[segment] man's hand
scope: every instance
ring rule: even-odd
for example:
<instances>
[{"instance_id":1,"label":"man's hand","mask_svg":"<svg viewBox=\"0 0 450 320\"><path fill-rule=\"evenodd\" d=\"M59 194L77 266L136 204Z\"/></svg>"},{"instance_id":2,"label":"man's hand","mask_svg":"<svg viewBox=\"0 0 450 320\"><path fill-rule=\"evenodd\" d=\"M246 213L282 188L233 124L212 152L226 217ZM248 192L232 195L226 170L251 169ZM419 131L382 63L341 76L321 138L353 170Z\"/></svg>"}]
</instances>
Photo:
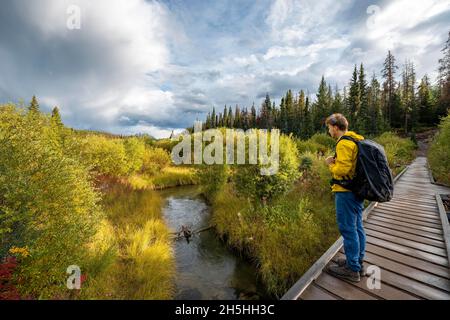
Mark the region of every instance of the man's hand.
<instances>
[{"instance_id":1,"label":"man's hand","mask_svg":"<svg viewBox=\"0 0 450 320\"><path fill-rule=\"evenodd\" d=\"M326 158L325 161L327 165L334 164L335 162L335 158L331 156L330 156Z\"/></svg>"}]
</instances>

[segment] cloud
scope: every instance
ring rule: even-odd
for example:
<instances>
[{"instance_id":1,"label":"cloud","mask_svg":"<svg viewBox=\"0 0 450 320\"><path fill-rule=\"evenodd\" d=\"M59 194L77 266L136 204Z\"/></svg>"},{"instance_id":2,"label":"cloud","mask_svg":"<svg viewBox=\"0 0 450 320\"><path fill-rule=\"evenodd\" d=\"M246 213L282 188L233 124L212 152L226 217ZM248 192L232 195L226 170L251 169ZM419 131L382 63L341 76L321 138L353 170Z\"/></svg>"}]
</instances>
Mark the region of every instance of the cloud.
<instances>
[{"instance_id":1,"label":"cloud","mask_svg":"<svg viewBox=\"0 0 450 320\"><path fill-rule=\"evenodd\" d=\"M44 0L39 2L17 1L8 1L2 4L2 10L0 14L0 67L2 71L2 78L9 81L0 81L1 91L9 92L11 97L28 99L35 93L43 105L49 108L53 105L60 106L64 120L72 126L106 130L115 125L124 110L137 114L147 114L161 119L165 117L170 118L171 93L160 90L156 81L151 81L147 75L165 69L170 61L170 41L174 41L174 27L169 20L167 8L157 2L147 2L143 0L113 1L100 0L96 1L58 1ZM77 4L81 9L81 30L71 30L66 27L67 9L70 4Z\"/></svg>"},{"instance_id":2,"label":"cloud","mask_svg":"<svg viewBox=\"0 0 450 320\"><path fill-rule=\"evenodd\" d=\"M35 93L45 111L58 104L65 123L76 128L107 130L118 133L150 132L159 137L168 136L173 129L179 130L192 125L195 119L203 119L214 105L218 111L225 105L249 107L254 103L259 106L267 91L277 103L289 88L296 92L303 89L315 94L322 74L331 85L337 84L341 88L347 85L354 65L363 62L369 77L374 71L378 76L388 49L393 51L400 66L407 57L416 62L419 79L426 71L433 79L442 47L447 37L450 12L448 1L428 0L345 0L337 2L330 0L304 0L216 1L205 4L203 0L184 1L180 0L151 1L147 0L43 0L36 2L21 0L4 0L0 17L0 102L27 100ZM67 30L67 8L72 3L81 8L81 30Z\"/></svg>"}]
</instances>

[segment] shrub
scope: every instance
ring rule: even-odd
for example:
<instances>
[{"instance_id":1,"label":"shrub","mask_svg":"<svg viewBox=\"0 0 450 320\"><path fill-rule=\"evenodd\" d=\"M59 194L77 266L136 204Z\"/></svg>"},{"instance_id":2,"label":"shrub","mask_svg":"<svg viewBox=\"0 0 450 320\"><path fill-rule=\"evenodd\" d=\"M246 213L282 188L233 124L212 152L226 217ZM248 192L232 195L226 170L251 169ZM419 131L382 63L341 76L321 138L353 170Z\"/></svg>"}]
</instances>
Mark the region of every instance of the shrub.
<instances>
[{"instance_id":1,"label":"shrub","mask_svg":"<svg viewBox=\"0 0 450 320\"><path fill-rule=\"evenodd\" d=\"M145 146L143 141L135 137L131 137L133 138L128 138L123 141L125 151L126 155L127 168L128 174L132 174L137 172L142 169L143 164L143 160L145 152Z\"/></svg>"},{"instance_id":2,"label":"shrub","mask_svg":"<svg viewBox=\"0 0 450 320\"><path fill-rule=\"evenodd\" d=\"M398 172L414 158L414 153L415 145L410 139L406 138L402 138L391 132L385 132L380 136L374 139L375 141L383 146L389 163L390 168L396 173Z\"/></svg>"},{"instance_id":3,"label":"shrub","mask_svg":"<svg viewBox=\"0 0 450 320\"><path fill-rule=\"evenodd\" d=\"M150 175L154 175L170 165L171 161L171 157L167 151L161 148L146 148L143 155L143 163L142 167L141 172Z\"/></svg>"},{"instance_id":4,"label":"shrub","mask_svg":"<svg viewBox=\"0 0 450 320\"><path fill-rule=\"evenodd\" d=\"M328 149L330 149L330 150L334 148L336 144L336 142L332 137L327 134L323 133L317 133L313 135L309 140L318 144L324 146Z\"/></svg>"},{"instance_id":5,"label":"shrub","mask_svg":"<svg viewBox=\"0 0 450 320\"><path fill-rule=\"evenodd\" d=\"M435 137L432 143L428 152L428 156L429 162L433 175L436 179L436 181L450 186L450 115L448 115L442 119L440 125L439 124L440 131Z\"/></svg>"},{"instance_id":6,"label":"shrub","mask_svg":"<svg viewBox=\"0 0 450 320\"><path fill-rule=\"evenodd\" d=\"M277 173L272 175L261 175L261 165L237 165L234 179L237 189L241 194L252 198L253 199L271 199L281 195L290 190L296 180L300 175L298 153L297 148L293 140L290 136L281 135L279 142L279 168Z\"/></svg>"},{"instance_id":7,"label":"shrub","mask_svg":"<svg viewBox=\"0 0 450 320\"><path fill-rule=\"evenodd\" d=\"M69 265L79 265L82 269L86 265L87 255L86 245L95 233L101 214L98 205L99 195L94 191L88 171L76 161L65 156L54 140L55 136L52 131L48 117L37 113L31 115L11 105L0 106L0 256L4 256L12 246L28 248L30 254L22 258L17 268L16 278L20 293L38 298L50 298L66 293L66 270Z\"/></svg>"},{"instance_id":8,"label":"shrub","mask_svg":"<svg viewBox=\"0 0 450 320\"><path fill-rule=\"evenodd\" d=\"M200 183L202 186L202 192L206 198L206 199L210 201L217 195L222 191L227 181L229 174L229 167L226 165L222 165L218 164L216 165L201 165L201 167L198 174Z\"/></svg>"},{"instance_id":9,"label":"shrub","mask_svg":"<svg viewBox=\"0 0 450 320\"><path fill-rule=\"evenodd\" d=\"M89 135L82 139L81 144L81 151L80 158L83 163L97 173L114 176L124 176L128 174L129 170L127 164L127 156L123 141L119 139L112 139L97 135Z\"/></svg>"}]
</instances>

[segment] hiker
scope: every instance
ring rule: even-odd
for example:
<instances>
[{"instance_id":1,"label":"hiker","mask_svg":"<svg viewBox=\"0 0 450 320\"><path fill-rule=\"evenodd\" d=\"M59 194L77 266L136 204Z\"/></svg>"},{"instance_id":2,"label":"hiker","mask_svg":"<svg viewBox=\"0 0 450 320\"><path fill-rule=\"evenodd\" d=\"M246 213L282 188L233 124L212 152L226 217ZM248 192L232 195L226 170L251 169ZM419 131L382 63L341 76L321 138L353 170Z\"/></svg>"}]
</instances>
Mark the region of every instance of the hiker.
<instances>
[{"instance_id":1,"label":"hiker","mask_svg":"<svg viewBox=\"0 0 450 320\"><path fill-rule=\"evenodd\" d=\"M339 231L342 235L346 259L339 259L336 265L330 265L327 270L334 276L356 282L360 282L360 277L365 275L363 260L365 252L366 237L365 232L363 227L362 214L364 207L364 199L359 198L351 191L339 184L333 182L332 187L332 191L335 195L336 217ZM330 135L337 141L335 157L328 157L325 161L331 171L333 179L339 180L352 179L355 173L358 148L355 142L346 139L342 139L343 136L349 136L354 139L359 141L365 138L352 131L348 131L348 120L341 114L337 113L327 117L326 122Z\"/></svg>"}]
</instances>

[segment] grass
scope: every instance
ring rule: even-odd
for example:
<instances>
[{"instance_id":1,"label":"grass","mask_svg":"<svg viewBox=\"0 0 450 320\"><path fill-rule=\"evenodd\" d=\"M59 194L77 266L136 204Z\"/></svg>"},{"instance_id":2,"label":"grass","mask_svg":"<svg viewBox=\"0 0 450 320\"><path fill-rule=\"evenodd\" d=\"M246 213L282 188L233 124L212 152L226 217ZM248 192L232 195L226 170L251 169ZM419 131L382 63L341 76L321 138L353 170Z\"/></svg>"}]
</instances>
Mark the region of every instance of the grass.
<instances>
[{"instance_id":1,"label":"grass","mask_svg":"<svg viewBox=\"0 0 450 320\"><path fill-rule=\"evenodd\" d=\"M431 170L436 182L450 186L450 114L448 116L442 119L439 126L440 130L438 134L434 138L428 152L428 158Z\"/></svg>"},{"instance_id":2,"label":"grass","mask_svg":"<svg viewBox=\"0 0 450 320\"><path fill-rule=\"evenodd\" d=\"M415 158L414 150L416 147L412 140L407 138L402 138L390 132L385 132L380 136L374 139L378 143L384 147L389 164L394 176L401 172L405 167L409 163Z\"/></svg>"},{"instance_id":3,"label":"grass","mask_svg":"<svg viewBox=\"0 0 450 320\"><path fill-rule=\"evenodd\" d=\"M197 184L198 182L196 171L194 168L184 167L166 167L160 172L153 176L142 174L137 174L133 175L128 178L126 183L130 185L134 190L158 190L177 186L190 185Z\"/></svg>"},{"instance_id":4,"label":"grass","mask_svg":"<svg viewBox=\"0 0 450 320\"><path fill-rule=\"evenodd\" d=\"M108 219L103 222L98 234L91 247L96 256L107 258L106 260L98 259L93 265L107 262L108 266L99 268L104 271L94 277L83 291L82 298L103 299L169 299L173 297L174 292L175 260L168 229L161 218L161 212L162 200L156 192L148 191L135 191L118 184L113 186L104 196L103 205L107 213Z\"/></svg>"}]
</instances>

